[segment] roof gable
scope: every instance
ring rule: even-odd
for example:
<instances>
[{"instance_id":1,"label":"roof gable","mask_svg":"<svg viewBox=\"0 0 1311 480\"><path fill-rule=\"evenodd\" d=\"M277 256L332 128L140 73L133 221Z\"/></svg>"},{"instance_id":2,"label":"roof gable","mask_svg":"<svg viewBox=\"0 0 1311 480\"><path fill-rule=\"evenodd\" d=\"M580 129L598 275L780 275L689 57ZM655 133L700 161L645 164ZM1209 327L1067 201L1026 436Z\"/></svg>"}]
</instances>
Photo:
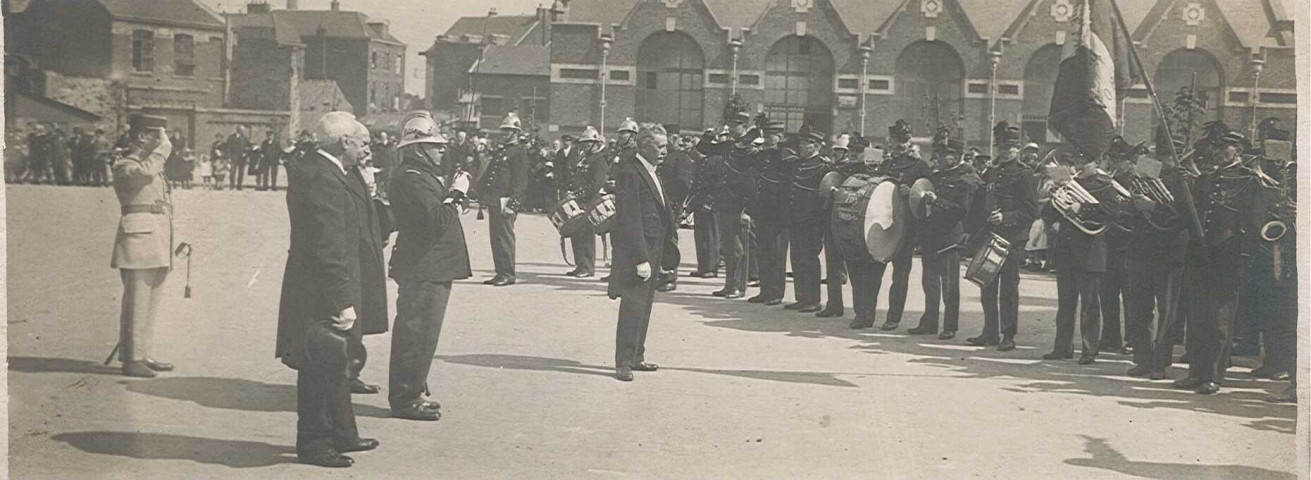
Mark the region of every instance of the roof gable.
<instances>
[{"instance_id":1,"label":"roof gable","mask_svg":"<svg viewBox=\"0 0 1311 480\"><path fill-rule=\"evenodd\" d=\"M470 73L483 74L550 76L550 47L537 45L489 45L486 50L481 60L476 62L470 69Z\"/></svg>"},{"instance_id":2,"label":"roof gable","mask_svg":"<svg viewBox=\"0 0 1311 480\"><path fill-rule=\"evenodd\" d=\"M448 36L479 35L504 35L516 41L529 33L537 25L537 17L530 15L515 15L511 16L492 16L460 17L444 34Z\"/></svg>"},{"instance_id":3,"label":"roof gable","mask_svg":"<svg viewBox=\"0 0 1311 480\"><path fill-rule=\"evenodd\" d=\"M113 18L124 20L165 23L191 26L215 28L224 28L224 21L219 16L194 0L99 0Z\"/></svg>"},{"instance_id":4,"label":"roof gable","mask_svg":"<svg viewBox=\"0 0 1311 480\"><path fill-rule=\"evenodd\" d=\"M1015 23L1018 16L1026 13L1031 0L957 0L969 23L980 38L994 44L1002 38L1010 26Z\"/></svg>"}]
</instances>

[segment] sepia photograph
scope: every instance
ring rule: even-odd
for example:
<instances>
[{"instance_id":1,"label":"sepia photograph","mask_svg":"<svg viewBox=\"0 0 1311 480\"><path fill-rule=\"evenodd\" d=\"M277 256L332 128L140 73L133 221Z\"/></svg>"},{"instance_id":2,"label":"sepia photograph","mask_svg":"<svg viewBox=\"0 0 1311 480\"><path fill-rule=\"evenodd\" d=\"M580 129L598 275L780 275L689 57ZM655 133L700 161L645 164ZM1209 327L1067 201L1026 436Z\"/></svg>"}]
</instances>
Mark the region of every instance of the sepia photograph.
<instances>
[{"instance_id":1,"label":"sepia photograph","mask_svg":"<svg viewBox=\"0 0 1311 480\"><path fill-rule=\"evenodd\" d=\"M1299 321L1299 280L1297 155L1311 138L1311 102L1298 102L1310 68L1306 0L3 0L3 271L7 417L5 479L1052 479L1311 480L1311 389L1296 380L1311 368L1311 328Z\"/></svg>"}]
</instances>

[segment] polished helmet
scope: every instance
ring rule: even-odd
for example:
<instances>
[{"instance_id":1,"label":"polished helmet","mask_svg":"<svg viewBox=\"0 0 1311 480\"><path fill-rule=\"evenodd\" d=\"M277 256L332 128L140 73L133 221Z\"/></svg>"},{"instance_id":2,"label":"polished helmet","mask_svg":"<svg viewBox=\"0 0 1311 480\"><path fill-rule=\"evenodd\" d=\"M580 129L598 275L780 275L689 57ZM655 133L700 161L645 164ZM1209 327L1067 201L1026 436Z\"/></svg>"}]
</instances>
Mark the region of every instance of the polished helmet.
<instances>
[{"instance_id":1,"label":"polished helmet","mask_svg":"<svg viewBox=\"0 0 1311 480\"><path fill-rule=\"evenodd\" d=\"M414 144L422 143L443 145L448 143L447 139L439 133L438 125L427 111L417 111L408 114L402 124L401 138L397 148L402 148Z\"/></svg>"}]
</instances>

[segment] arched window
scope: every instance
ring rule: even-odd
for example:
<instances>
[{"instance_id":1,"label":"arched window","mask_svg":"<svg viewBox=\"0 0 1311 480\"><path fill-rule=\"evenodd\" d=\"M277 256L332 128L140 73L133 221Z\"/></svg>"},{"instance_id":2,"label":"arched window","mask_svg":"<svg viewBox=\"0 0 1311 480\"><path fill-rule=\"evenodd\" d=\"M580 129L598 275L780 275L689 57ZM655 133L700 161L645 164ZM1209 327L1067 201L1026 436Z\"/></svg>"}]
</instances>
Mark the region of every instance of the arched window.
<instances>
[{"instance_id":1,"label":"arched window","mask_svg":"<svg viewBox=\"0 0 1311 480\"><path fill-rule=\"evenodd\" d=\"M638 76L637 80L636 113L639 120L668 124L675 124L682 128L700 130L704 125L704 101L703 91L704 57L700 48L690 36L681 33L661 32L652 35L644 40L640 48L637 62Z\"/></svg>"},{"instance_id":2,"label":"arched window","mask_svg":"<svg viewBox=\"0 0 1311 480\"><path fill-rule=\"evenodd\" d=\"M1023 129L1026 136L1035 141L1053 142L1057 140L1056 135L1048 130L1047 121L1062 53L1062 47L1054 44L1050 44L1039 49L1032 54L1026 66L1024 80L1024 94Z\"/></svg>"},{"instance_id":3,"label":"arched window","mask_svg":"<svg viewBox=\"0 0 1311 480\"><path fill-rule=\"evenodd\" d=\"M834 60L827 47L812 37L792 35L781 39L772 46L765 61L765 84L764 109L772 120L784 121L788 132L797 132L805 122L826 133L832 133L833 117Z\"/></svg>"},{"instance_id":4,"label":"arched window","mask_svg":"<svg viewBox=\"0 0 1311 480\"><path fill-rule=\"evenodd\" d=\"M1223 115L1224 91L1223 76L1215 59L1208 53L1198 50L1179 49L1167 54L1157 67L1155 88L1160 96L1159 100L1167 105L1173 103L1175 96L1181 89L1191 85L1195 74L1198 95L1206 97L1207 113L1198 120L1204 121L1219 120Z\"/></svg>"},{"instance_id":5,"label":"arched window","mask_svg":"<svg viewBox=\"0 0 1311 480\"><path fill-rule=\"evenodd\" d=\"M932 129L940 121L949 125L951 120L963 112L963 90L964 65L958 53L946 43L935 41L919 41L906 46L899 56L896 65L895 82L896 96L903 101L900 116L886 120L889 125L899 118L908 121L916 137L929 137L933 135Z\"/></svg>"}]
</instances>

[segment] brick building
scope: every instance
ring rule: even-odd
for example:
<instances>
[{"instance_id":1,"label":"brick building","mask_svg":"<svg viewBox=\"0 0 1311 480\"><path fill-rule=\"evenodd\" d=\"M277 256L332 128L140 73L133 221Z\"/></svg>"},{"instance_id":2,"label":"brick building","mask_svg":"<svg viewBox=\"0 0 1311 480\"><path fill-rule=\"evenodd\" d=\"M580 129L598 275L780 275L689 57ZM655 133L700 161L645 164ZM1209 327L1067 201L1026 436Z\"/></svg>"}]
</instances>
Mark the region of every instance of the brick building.
<instances>
[{"instance_id":1,"label":"brick building","mask_svg":"<svg viewBox=\"0 0 1311 480\"><path fill-rule=\"evenodd\" d=\"M919 140L926 141L935 123L952 126L973 145L987 146L992 122L1004 120L1023 125L1031 140L1056 141L1045 125L1061 49L1073 30L1069 0L574 0L557 2L565 11L547 23L550 58L550 130L572 133L602 121L611 128L626 116L697 130L719 123L721 109L733 91L755 108L785 121L791 131L807 121L826 131L862 131L879 140L896 118L910 121ZM1198 84L1210 97L1208 116L1236 126L1250 126L1253 118L1277 117L1292 125L1296 103L1292 31L1294 0L1123 0L1119 2L1146 69L1166 102L1198 72ZM1155 119L1143 85L1137 85L1122 106L1126 138L1146 141ZM451 94L449 85L438 92L430 79L430 99ZM493 90L477 88L485 101ZM606 83L603 113L601 81Z\"/></svg>"},{"instance_id":2,"label":"brick building","mask_svg":"<svg viewBox=\"0 0 1311 480\"><path fill-rule=\"evenodd\" d=\"M427 62L425 91L429 109L449 113L469 121L471 113L469 102L474 96L468 94L474 80L471 75L471 68L483 57L484 49L493 46L545 46L549 32L546 26L549 22L544 16L547 12L540 9L537 15L466 17L458 19L444 34L437 36L433 44L421 54Z\"/></svg>"},{"instance_id":3,"label":"brick building","mask_svg":"<svg viewBox=\"0 0 1311 480\"><path fill-rule=\"evenodd\" d=\"M334 1L330 10L274 10L266 3L252 3L247 6L247 13L230 15L240 45L242 37L264 38L285 45L299 45L303 50L303 66L298 71L301 80L327 80L335 82L356 115L363 117L370 114L399 111L403 108L405 55L406 45L390 34L388 21L373 20L361 12L340 10L340 2Z\"/></svg>"}]
</instances>

